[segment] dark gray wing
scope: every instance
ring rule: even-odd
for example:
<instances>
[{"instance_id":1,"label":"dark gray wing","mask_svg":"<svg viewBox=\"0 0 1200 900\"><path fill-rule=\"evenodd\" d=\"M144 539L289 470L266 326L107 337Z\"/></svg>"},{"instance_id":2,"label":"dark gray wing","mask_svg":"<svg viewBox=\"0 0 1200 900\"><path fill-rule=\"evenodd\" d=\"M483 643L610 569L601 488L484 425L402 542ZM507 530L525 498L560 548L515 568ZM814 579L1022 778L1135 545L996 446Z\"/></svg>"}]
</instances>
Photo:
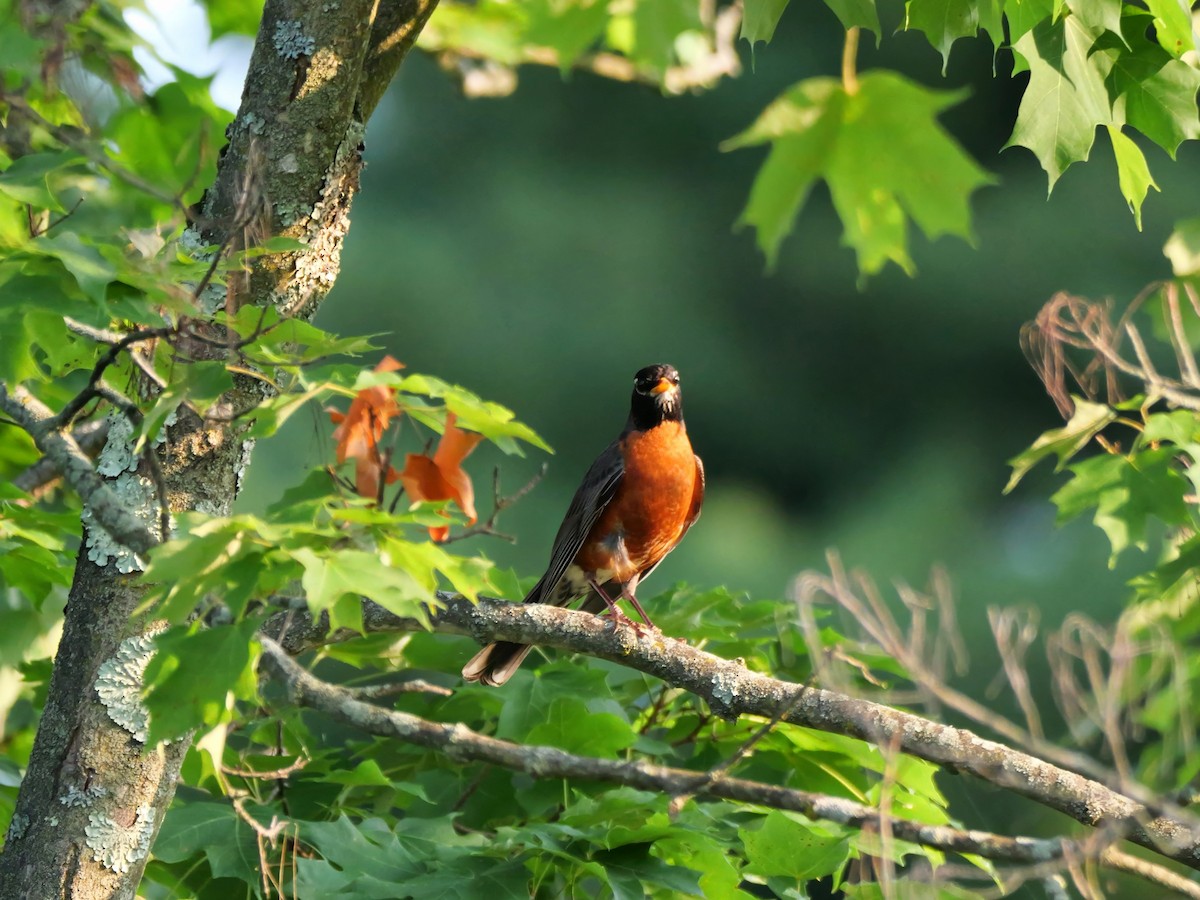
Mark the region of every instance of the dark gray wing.
<instances>
[{"instance_id":1,"label":"dark gray wing","mask_svg":"<svg viewBox=\"0 0 1200 900\"><path fill-rule=\"evenodd\" d=\"M526 602L549 602L556 586L583 545L589 533L615 495L624 473L624 465L618 440L610 444L591 465L572 500L554 541L549 564L544 575L525 598Z\"/></svg>"}]
</instances>

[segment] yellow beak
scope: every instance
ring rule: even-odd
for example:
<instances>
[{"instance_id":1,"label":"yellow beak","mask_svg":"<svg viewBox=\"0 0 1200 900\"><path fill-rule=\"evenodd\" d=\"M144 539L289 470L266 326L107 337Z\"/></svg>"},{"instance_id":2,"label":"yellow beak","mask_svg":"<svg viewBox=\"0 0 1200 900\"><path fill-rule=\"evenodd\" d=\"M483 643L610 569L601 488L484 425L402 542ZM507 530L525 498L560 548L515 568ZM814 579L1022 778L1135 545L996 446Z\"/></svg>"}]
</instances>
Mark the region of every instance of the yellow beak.
<instances>
[{"instance_id":1,"label":"yellow beak","mask_svg":"<svg viewBox=\"0 0 1200 900\"><path fill-rule=\"evenodd\" d=\"M674 386L670 380L666 378L662 378L656 386L651 389L651 393L657 395L669 390Z\"/></svg>"}]
</instances>

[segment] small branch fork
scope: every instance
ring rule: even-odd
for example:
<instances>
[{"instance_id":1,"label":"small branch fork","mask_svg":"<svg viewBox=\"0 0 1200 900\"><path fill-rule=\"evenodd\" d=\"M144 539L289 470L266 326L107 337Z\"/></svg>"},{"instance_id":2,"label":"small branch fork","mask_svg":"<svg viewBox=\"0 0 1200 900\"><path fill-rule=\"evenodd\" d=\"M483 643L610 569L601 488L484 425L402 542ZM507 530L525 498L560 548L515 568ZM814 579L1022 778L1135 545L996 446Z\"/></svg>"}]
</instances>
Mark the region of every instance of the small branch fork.
<instances>
[{"instance_id":1,"label":"small branch fork","mask_svg":"<svg viewBox=\"0 0 1200 900\"><path fill-rule=\"evenodd\" d=\"M1069 418L1074 408L1069 394L1075 387L1088 398L1115 403L1125 399L1119 376L1130 376L1143 386L1150 402L1161 398L1180 408L1200 411L1200 370L1186 334L1180 292L1185 296L1194 316L1200 318L1200 292L1190 283L1167 282L1151 284L1117 317L1111 302L1097 302L1063 292L1054 295L1021 333L1022 348L1064 418ZM1150 357L1139 329L1133 324L1133 316L1160 290L1163 303L1163 323L1175 355L1178 376L1161 373Z\"/></svg>"},{"instance_id":2,"label":"small branch fork","mask_svg":"<svg viewBox=\"0 0 1200 900\"><path fill-rule=\"evenodd\" d=\"M499 515L519 501L539 484L548 470L548 465L544 462L537 473L523 486L514 493L507 496L502 495L501 491L499 466L495 467L493 473L493 511L487 520L458 533L449 535L442 543L444 545L473 536L486 535L496 537L511 543L516 543L516 537L496 530L496 525Z\"/></svg>"},{"instance_id":3,"label":"small branch fork","mask_svg":"<svg viewBox=\"0 0 1200 900\"><path fill-rule=\"evenodd\" d=\"M158 537L130 511L94 468L92 462L69 431L65 431L59 420L48 407L20 385L10 388L0 381L0 409L30 435L38 449L50 459L93 512L97 520L113 537L137 553L145 553L159 542Z\"/></svg>"},{"instance_id":4,"label":"small branch fork","mask_svg":"<svg viewBox=\"0 0 1200 900\"><path fill-rule=\"evenodd\" d=\"M316 709L368 733L394 738L444 753L453 760L487 763L541 778L576 778L611 782L664 793L680 799L692 796L724 799L797 812L810 817L861 828L878 828L883 820L893 837L950 852L975 854L1001 862L1038 863L1090 856L1107 865L1106 847L1091 847L1087 841L1009 837L987 832L923 824L906 819L883 815L880 810L840 798L731 777L726 766L711 772L699 772L651 764L641 760L618 761L580 756L553 747L521 745L483 735L462 725L433 722L410 714L386 709L357 700L351 692L319 680L293 661L280 645L263 636L263 664L285 686L294 702ZM1186 896L1200 897L1200 886L1188 882L1161 866L1139 860L1136 874L1157 884L1188 884Z\"/></svg>"},{"instance_id":5,"label":"small branch fork","mask_svg":"<svg viewBox=\"0 0 1200 900\"><path fill-rule=\"evenodd\" d=\"M1027 719L1025 728L950 686L943 678L927 638L923 612L933 605L903 584L897 591L914 618L910 629L899 624L870 579L860 573L847 573L834 553L828 559L830 574L806 573L796 580L793 590L811 656L824 684L835 686L846 681L824 662L826 654L814 626L813 607L824 598L845 610L879 652L898 661L923 699L953 710L1043 760L1089 778L1120 795L1143 805L1138 818L1145 822L1149 811L1184 823L1194 831L1200 823L1190 810L1134 781L1125 750L1119 711L1131 702L1125 679L1129 662L1136 654L1128 632L1120 627L1112 636L1079 615L1069 618L1059 636L1048 642L1048 654L1054 675L1054 689L1072 726L1086 717L1089 731L1099 731L1116 763L1115 772L1085 754L1045 741L1040 719L1028 687L1024 655L1037 634L1033 620L1010 611L988 610L1005 674ZM1076 659L1082 660L1089 679L1086 688L1076 684L1071 668ZM952 642L953 620L944 615L937 643ZM947 585L934 579L942 610L952 610ZM1107 654L1111 662L1106 672L1100 656Z\"/></svg>"},{"instance_id":6,"label":"small branch fork","mask_svg":"<svg viewBox=\"0 0 1200 900\"><path fill-rule=\"evenodd\" d=\"M638 635L631 629L582 612L541 604L520 604L482 598L477 605L448 592L439 597L444 606L430 613L433 631L467 634L480 641L502 640L543 645L602 658L641 671L702 697L717 715L730 719L750 714L770 719L784 708L783 722L855 737L926 760L953 771L963 772L1059 811L1083 824L1107 829L1172 860L1200 871L1200 820L1174 808L1164 814L1105 785L1037 757L985 739L968 730L945 725L917 715L827 689L811 688L800 691L798 685L750 671L740 662L726 660L660 635ZM327 622L290 611L271 617L262 631L292 653L357 636L358 632L346 628L329 634ZM367 600L363 604L363 626L367 633L423 630L421 622L396 616Z\"/></svg>"}]
</instances>

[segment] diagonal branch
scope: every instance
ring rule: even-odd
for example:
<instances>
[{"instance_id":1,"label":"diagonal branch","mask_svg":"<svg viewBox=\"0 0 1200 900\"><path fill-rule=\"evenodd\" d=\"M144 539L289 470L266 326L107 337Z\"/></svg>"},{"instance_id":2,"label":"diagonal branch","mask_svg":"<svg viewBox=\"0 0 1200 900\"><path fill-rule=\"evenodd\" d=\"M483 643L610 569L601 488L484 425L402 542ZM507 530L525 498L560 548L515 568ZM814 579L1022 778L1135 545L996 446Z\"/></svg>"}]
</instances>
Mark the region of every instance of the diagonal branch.
<instances>
[{"instance_id":1,"label":"diagonal branch","mask_svg":"<svg viewBox=\"0 0 1200 900\"><path fill-rule=\"evenodd\" d=\"M963 729L945 725L876 703L817 688L801 689L800 685L752 672L739 662L729 661L660 635L641 636L593 615L541 604L521 604L481 598L477 606L455 594L442 594L443 607L430 613L434 631L467 634L481 641L502 640L543 645L602 658L642 671L703 698L717 715L731 719L746 713L770 719L790 705L783 722L855 737L882 747L893 745L902 752L978 778L1050 807L1088 826L1110 828L1134 842L1195 869L1200 869L1200 827L1189 818L1151 814L1144 806L1102 784ZM327 635L327 624L291 610L270 618L262 630L292 653L358 635L347 628ZM397 616L370 602L363 602L365 632L414 631L424 627L416 620Z\"/></svg>"},{"instance_id":2,"label":"diagonal branch","mask_svg":"<svg viewBox=\"0 0 1200 900\"><path fill-rule=\"evenodd\" d=\"M44 456L13 478L12 484L19 489L36 495L62 477L59 467L49 456ZM90 458L99 453L107 437L109 421L106 417L82 423L72 430L71 435L84 453Z\"/></svg>"},{"instance_id":3,"label":"diagonal branch","mask_svg":"<svg viewBox=\"0 0 1200 900\"><path fill-rule=\"evenodd\" d=\"M455 760L487 763L541 778L575 778L611 782L675 796L703 796L797 812L814 819L820 819L858 828L875 828L885 824L896 838L949 852L973 854L1004 862L1035 863L1091 856L1105 863L1107 847L1092 840L1078 841L1005 836L989 832L922 823L883 814L881 810L838 797L731 777L724 772L701 772L658 765L641 760L611 760L577 755L554 747L523 745L483 735L462 725L433 722L408 713L386 709L358 700L352 691L319 680L291 659L279 644L263 636L263 662L286 687L293 702L319 710L367 733L397 739L441 752ZM1174 875L1161 867L1151 865L1122 868L1161 884L1158 874ZM1200 890L1188 894L1200 898Z\"/></svg>"},{"instance_id":4,"label":"diagonal branch","mask_svg":"<svg viewBox=\"0 0 1200 900\"><path fill-rule=\"evenodd\" d=\"M33 438L35 445L54 464L92 512L97 522L118 541L137 553L144 553L160 542L145 525L120 499L96 471L92 462L72 435L57 427L58 421L49 408L19 384L10 388L0 381L0 408Z\"/></svg>"}]
</instances>

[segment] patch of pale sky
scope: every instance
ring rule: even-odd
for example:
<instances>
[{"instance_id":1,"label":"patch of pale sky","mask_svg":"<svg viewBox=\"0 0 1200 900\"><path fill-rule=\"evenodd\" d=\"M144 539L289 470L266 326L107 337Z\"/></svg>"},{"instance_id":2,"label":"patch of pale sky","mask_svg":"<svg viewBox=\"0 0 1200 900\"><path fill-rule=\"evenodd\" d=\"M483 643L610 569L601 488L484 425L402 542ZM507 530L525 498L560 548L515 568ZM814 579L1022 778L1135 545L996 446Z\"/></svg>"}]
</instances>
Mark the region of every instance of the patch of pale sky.
<instances>
[{"instance_id":1,"label":"patch of pale sky","mask_svg":"<svg viewBox=\"0 0 1200 900\"><path fill-rule=\"evenodd\" d=\"M206 12L193 0L146 0L145 9L130 9L125 12L126 22L154 49L137 48L134 52L135 59L144 69L146 88L152 90L174 79L168 63L198 76L214 76L210 89L214 101L222 107L235 112L238 106L253 44L249 37L240 35L225 35L212 42Z\"/></svg>"}]
</instances>

